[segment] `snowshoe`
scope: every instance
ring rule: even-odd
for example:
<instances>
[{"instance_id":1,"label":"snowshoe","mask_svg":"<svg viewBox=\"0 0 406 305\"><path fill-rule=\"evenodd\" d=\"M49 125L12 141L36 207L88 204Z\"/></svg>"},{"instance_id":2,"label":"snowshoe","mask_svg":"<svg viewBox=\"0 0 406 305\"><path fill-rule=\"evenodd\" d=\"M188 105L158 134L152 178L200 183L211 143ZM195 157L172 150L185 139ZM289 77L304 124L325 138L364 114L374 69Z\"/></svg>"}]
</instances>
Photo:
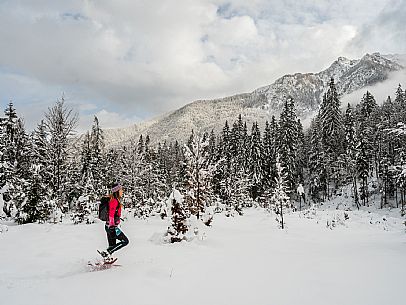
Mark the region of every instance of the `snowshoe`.
<instances>
[{"instance_id":1,"label":"snowshoe","mask_svg":"<svg viewBox=\"0 0 406 305\"><path fill-rule=\"evenodd\" d=\"M110 256L109 258L99 259L94 260L96 261L90 261L88 262L88 266L90 271L99 271L109 269L114 266L115 267L120 265L113 264L117 261L117 258L114 258Z\"/></svg>"}]
</instances>

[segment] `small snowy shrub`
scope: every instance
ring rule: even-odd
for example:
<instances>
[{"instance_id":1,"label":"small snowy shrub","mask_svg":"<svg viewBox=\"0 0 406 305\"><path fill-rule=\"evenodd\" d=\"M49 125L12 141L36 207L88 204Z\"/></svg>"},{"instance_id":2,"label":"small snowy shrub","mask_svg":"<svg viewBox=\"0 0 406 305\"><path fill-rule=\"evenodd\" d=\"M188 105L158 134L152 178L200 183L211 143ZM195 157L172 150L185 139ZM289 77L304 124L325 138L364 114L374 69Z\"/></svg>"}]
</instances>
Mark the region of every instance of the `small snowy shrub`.
<instances>
[{"instance_id":1,"label":"small snowy shrub","mask_svg":"<svg viewBox=\"0 0 406 305\"><path fill-rule=\"evenodd\" d=\"M71 218L74 224L84 223L89 224L93 223L95 222L95 218L92 214L92 205L89 196L80 196L77 201L76 206L76 210L71 216Z\"/></svg>"},{"instance_id":2,"label":"small snowy shrub","mask_svg":"<svg viewBox=\"0 0 406 305\"><path fill-rule=\"evenodd\" d=\"M336 227L339 226L346 226L345 221L349 219L349 217L347 213L345 211L341 216L341 213L337 213L332 216L332 219L327 219L326 223L326 227L332 230Z\"/></svg>"},{"instance_id":3,"label":"small snowy shrub","mask_svg":"<svg viewBox=\"0 0 406 305\"><path fill-rule=\"evenodd\" d=\"M177 242L181 241L185 239L185 235L188 230L187 218L187 214L183 204L183 197L180 192L175 189L174 188L169 198L171 201L171 214L172 214L171 218L172 222L170 227L168 228L167 235L171 243Z\"/></svg>"},{"instance_id":4,"label":"small snowy shrub","mask_svg":"<svg viewBox=\"0 0 406 305\"><path fill-rule=\"evenodd\" d=\"M6 225L0 225L0 233L4 233L8 232L8 226Z\"/></svg>"}]
</instances>

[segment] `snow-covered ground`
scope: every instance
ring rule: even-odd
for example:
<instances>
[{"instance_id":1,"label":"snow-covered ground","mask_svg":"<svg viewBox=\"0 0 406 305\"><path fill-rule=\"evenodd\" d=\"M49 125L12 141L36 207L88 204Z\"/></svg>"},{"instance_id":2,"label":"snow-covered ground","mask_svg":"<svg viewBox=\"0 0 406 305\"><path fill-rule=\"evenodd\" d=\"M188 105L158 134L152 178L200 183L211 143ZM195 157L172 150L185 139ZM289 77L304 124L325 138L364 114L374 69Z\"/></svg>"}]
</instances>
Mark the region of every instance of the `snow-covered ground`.
<instances>
[{"instance_id":1,"label":"snow-covered ground","mask_svg":"<svg viewBox=\"0 0 406 305\"><path fill-rule=\"evenodd\" d=\"M216 213L212 228L200 229L198 238L191 241L174 244L162 244L157 237L166 230L168 223L156 217L145 220L131 219L122 224L122 228L130 240L130 245L117 253L119 266L104 271L90 272L87 261L97 258L96 250L106 247L106 238L102 222L90 225L55 224L32 224L20 226L9 226L8 231L0 234L0 304L19 305L141 304L174 304L178 305L217 304L243 305L293 304L357 304L405 304L406 246L405 219L399 216L399 210L371 212L365 211L348 211L346 217L343 210L324 208L323 210L299 212L286 216L287 230L278 230L274 215L259 209L246 210L244 216L228 218Z\"/></svg>"}]
</instances>

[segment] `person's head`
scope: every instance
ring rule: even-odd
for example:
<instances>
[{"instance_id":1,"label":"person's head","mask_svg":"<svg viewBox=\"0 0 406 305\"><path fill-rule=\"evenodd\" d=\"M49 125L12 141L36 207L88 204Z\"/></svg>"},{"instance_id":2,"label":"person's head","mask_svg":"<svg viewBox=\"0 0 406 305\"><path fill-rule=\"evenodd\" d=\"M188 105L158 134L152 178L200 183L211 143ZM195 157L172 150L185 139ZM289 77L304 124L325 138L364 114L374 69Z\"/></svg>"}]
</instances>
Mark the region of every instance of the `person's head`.
<instances>
[{"instance_id":1,"label":"person's head","mask_svg":"<svg viewBox=\"0 0 406 305\"><path fill-rule=\"evenodd\" d=\"M122 186L118 183L113 183L111 189L112 194L114 198L119 199L121 198L123 194L123 190Z\"/></svg>"}]
</instances>

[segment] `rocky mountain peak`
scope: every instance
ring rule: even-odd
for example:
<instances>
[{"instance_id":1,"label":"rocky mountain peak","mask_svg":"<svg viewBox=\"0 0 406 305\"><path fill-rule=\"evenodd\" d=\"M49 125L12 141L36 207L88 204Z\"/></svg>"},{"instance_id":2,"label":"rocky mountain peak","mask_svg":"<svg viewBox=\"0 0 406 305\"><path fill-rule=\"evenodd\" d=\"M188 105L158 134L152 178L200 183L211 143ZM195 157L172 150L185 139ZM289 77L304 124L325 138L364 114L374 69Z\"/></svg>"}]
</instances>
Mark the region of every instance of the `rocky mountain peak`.
<instances>
[{"instance_id":1,"label":"rocky mountain peak","mask_svg":"<svg viewBox=\"0 0 406 305\"><path fill-rule=\"evenodd\" d=\"M182 141L187 139L192 129L197 133L209 132L213 129L218 132L222 129L226 120L233 122L241 114L248 125L255 121L262 125L273 116L278 117L287 97L294 97L298 117L307 121L312 118L317 111L331 78L335 81L337 90L340 95L348 94L369 85L386 80L391 72L404 69L395 58L404 58L398 55L391 57L382 55L378 53L365 54L361 59L351 60L341 56L326 69L318 73L300 73L285 75L278 79L272 84L257 89L250 93L246 93L218 99L196 101L170 113L162 116L154 122L130 130L135 131L130 135L126 133L127 141L134 140L141 134L149 134L152 142L177 140Z\"/></svg>"}]
</instances>

